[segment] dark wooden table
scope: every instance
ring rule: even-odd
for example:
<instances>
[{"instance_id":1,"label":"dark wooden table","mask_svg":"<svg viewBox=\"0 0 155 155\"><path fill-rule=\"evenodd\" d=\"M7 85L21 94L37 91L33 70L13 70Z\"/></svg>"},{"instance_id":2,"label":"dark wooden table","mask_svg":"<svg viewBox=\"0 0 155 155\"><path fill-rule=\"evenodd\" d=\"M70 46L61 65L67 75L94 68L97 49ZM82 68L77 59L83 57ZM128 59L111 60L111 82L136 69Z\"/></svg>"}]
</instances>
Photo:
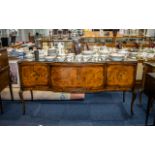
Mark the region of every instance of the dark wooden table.
<instances>
[{"instance_id":1,"label":"dark wooden table","mask_svg":"<svg viewBox=\"0 0 155 155\"><path fill-rule=\"evenodd\" d=\"M150 108L154 105L153 104L155 97L155 73L147 73L146 76L144 88L144 92L148 97L148 102L147 107L146 118L145 122L146 126L148 124L148 120L150 112ZM154 121L153 125L155 125L155 119L154 117Z\"/></svg>"},{"instance_id":2,"label":"dark wooden table","mask_svg":"<svg viewBox=\"0 0 155 155\"><path fill-rule=\"evenodd\" d=\"M7 50L3 48L4 49L0 49L0 94L2 90L8 86L9 86L12 100L13 100L13 95L11 83L10 74L8 59L8 57ZM3 109L2 105L1 94L0 95L0 109L1 113L3 113Z\"/></svg>"}]
</instances>

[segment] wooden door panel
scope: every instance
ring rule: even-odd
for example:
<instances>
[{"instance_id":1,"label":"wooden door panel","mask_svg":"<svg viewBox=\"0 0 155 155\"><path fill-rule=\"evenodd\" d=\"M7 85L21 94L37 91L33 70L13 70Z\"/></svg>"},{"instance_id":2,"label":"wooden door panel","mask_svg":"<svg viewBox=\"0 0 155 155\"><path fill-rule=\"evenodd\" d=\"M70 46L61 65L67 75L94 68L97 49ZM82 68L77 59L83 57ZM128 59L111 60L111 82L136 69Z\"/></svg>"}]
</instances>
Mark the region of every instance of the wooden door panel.
<instances>
[{"instance_id":1,"label":"wooden door panel","mask_svg":"<svg viewBox=\"0 0 155 155\"><path fill-rule=\"evenodd\" d=\"M25 87L31 87L35 85L35 82L33 69L33 65L28 65L24 66L21 66L21 78L22 86Z\"/></svg>"},{"instance_id":2,"label":"wooden door panel","mask_svg":"<svg viewBox=\"0 0 155 155\"><path fill-rule=\"evenodd\" d=\"M25 66L21 66L22 78L22 85L25 87L43 86L48 86L48 81L49 75L48 66L44 65L27 65Z\"/></svg>"},{"instance_id":3,"label":"wooden door panel","mask_svg":"<svg viewBox=\"0 0 155 155\"><path fill-rule=\"evenodd\" d=\"M61 87L81 87L82 85L82 81L78 78L78 74L79 72L78 68L74 67L67 67L69 66L65 67L61 66L60 67L58 66L54 66L53 68L52 66L51 75L52 86Z\"/></svg>"},{"instance_id":4,"label":"wooden door panel","mask_svg":"<svg viewBox=\"0 0 155 155\"><path fill-rule=\"evenodd\" d=\"M116 64L114 65L109 65L107 68L107 86L115 86L122 87L126 87L130 86L129 87L133 85L135 76L135 70L134 66L126 65L124 65L124 66L120 64L121 65L116 65Z\"/></svg>"},{"instance_id":5,"label":"wooden door panel","mask_svg":"<svg viewBox=\"0 0 155 155\"><path fill-rule=\"evenodd\" d=\"M90 67L85 66L80 67L76 66L72 67L61 67L55 66L57 67L53 67L52 66L51 75L52 86L59 87L66 87L71 88L75 87L87 89L85 88L94 88L103 87L104 83L104 78L103 74L104 70L102 66L94 67L90 66Z\"/></svg>"},{"instance_id":6,"label":"wooden door panel","mask_svg":"<svg viewBox=\"0 0 155 155\"><path fill-rule=\"evenodd\" d=\"M87 66L89 67L83 67L82 66L80 75L81 77L81 81L85 82L84 83L84 86L87 88L94 88L103 87L104 83L104 70L103 66L97 66L99 67L93 66L95 67L89 66L91 67Z\"/></svg>"},{"instance_id":7,"label":"wooden door panel","mask_svg":"<svg viewBox=\"0 0 155 155\"><path fill-rule=\"evenodd\" d=\"M35 80L35 85L38 86L42 86L40 85L47 86L48 86L49 76L49 67L46 65L34 65L33 76L33 77Z\"/></svg>"}]
</instances>

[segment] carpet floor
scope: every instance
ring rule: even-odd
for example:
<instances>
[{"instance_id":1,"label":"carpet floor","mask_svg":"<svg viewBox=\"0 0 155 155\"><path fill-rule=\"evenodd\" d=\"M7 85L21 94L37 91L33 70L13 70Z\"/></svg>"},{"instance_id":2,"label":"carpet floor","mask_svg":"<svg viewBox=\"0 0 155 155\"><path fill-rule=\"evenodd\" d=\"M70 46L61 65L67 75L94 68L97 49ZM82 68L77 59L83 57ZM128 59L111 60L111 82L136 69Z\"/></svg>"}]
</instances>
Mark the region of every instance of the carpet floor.
<instances>
[{"instance_id":1,"label":"carpet floor","mask_svg":"<svg viewBox=\"0 0 155 155\"><path fill-rule=\"evenodd\" d=\"M104 92L100 93L94 93L86 94L85 100L69 101L26 101L26 115L22 115L22 107L19 101L3 101L4 114L0 115L0 126L40 126L38 125L46 126L143 126L145 123L146 108L147 102L147 97L143 94L143 102L141 106L139 103L138 96L134 105L134 115L131 117L130 112L131 93L127 92L125 96L125 101L123 104L122 96L122 92ZM154 110L150 115L149 120L149 126L153 123Z\"/></svg>"}]
</instances>

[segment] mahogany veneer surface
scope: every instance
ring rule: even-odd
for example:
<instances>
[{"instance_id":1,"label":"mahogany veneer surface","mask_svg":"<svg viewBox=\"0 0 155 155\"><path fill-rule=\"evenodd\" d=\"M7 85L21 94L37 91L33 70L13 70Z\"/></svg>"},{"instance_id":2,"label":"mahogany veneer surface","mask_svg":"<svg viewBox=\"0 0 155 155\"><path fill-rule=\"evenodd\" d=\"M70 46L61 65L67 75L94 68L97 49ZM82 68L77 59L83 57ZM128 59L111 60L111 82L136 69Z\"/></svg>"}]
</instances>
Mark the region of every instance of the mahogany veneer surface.
<instances>
[{"instance_id":1,"label":"mahogany veneer surface","mask_svg":"<svg viewBox=\"0 0 155 155\"><path fill-rule=\"evenodd\" d=\"M19 61L19 70L21 85L21 90L26 90L30 89L35 90L49 90L59 92L95 92L104 91L109 90L107 91L120 90L120 91L127 90L133 90L135 85L136 72L137 66L137 62L115 62L93 63L61 63L43 62L39 62L31 61L33 62L23 61Z\"/></svg>"}]
</instances>

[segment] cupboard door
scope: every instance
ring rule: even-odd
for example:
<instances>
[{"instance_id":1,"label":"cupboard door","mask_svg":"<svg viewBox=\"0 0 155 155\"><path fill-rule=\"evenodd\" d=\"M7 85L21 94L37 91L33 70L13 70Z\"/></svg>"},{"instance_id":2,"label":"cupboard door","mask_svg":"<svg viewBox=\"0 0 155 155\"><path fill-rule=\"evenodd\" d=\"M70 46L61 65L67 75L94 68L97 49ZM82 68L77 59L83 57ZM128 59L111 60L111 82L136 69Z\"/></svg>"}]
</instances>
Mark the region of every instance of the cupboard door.
<instances>
[{"instance_id":1,"label":"cupboard door","mask_svg":"<svg viewBox=\"0 0 155 155\"><path fill-rule=\"evenodd\" d=\"M21 79L20 79L22 87L31 87L35 86L35 81L33 69L33 65L21 65L20 67L22 68L18 71L22 72L20 73L21 75Z\"/></svg>"},{"instance_id":2,"label":"cupboard door","mask_svg":"<svg viewBox=\"0 0 155 155\"><path fill-rule=\"evenodd\" d=\"M108 65L107 70L107 86L109 87L113 86L111 87L127 87L132 88L134 84L135 76L136 76L135 73L135 66L131 65L124 65L124 66L121 64L117 64L119 65L113 64L115 65Z\"/></svg>"},{"instance_id":3,"label":"cupboard door","mask_svg":"<svg viewBox=\"0 0 155 155\"><path fill-rule=\"evenodd\" d=\"M38 86L48 86L49 82L49 66L47 65L39 64L41 65L37 64L39 65L34 65L33 76L33 77L35 81L35 85Z\"/></svg>"},{"instance_id":4,"label":"cupboard door","mask_svg":"<svg viewBox=\"0 0 155 155\"><path fill-rule=\"evenodd\" d=\"M48 88L49 84L48 86L49 82L49 67L47 65L39 64L35 64L33 65L23 65L21 68L21 73L22 71L21 76L22 74L21 82L23 87L32 87L43 86L47 86Z\"/></svg>"},{"instance_id":5,"label":"cupboard door","mask_svg":"<svg viewBox=\"0 0 155 155\"><path fill-rule=\"evenodd\" d=\"M68 66L53 66L51 72L51 77L52 85L53 87L66 88L74 88L74 90L80 90L78 89L88 90L100 88L103 88L104 82L104 70L103 66L76 66L72 67Z\"/></svg>"},{"instance_id":6,"label":"cupboard door","mask_svg":"<svg viewBox=\"0 0 155 155\"><path fill-rule=\"evenodd\" d=\"M82 67L81 70L80 74L81 78L81 81L85 82L84 83L84 87L88 89L103 88L104 86L105 80L104 67L102 66L87 66L89 67L85 66L87 67Z\"/></svg>"},{"instance_id":7,"label":"cupboard door","mask_svg":"<svg viewBox=\"0 0 155 155\"><path fill-rule=\"evenodd\" d=\"M83 83L83 81L81 81L79 75L77 74L81 74L79 72L79 68L75 67L63 66L53 66L51 72L51 76L52 86L55 87L60 87L64 88L66 87L70 88L77 87L82 87Z\"/></svg>"}]
</instances>

